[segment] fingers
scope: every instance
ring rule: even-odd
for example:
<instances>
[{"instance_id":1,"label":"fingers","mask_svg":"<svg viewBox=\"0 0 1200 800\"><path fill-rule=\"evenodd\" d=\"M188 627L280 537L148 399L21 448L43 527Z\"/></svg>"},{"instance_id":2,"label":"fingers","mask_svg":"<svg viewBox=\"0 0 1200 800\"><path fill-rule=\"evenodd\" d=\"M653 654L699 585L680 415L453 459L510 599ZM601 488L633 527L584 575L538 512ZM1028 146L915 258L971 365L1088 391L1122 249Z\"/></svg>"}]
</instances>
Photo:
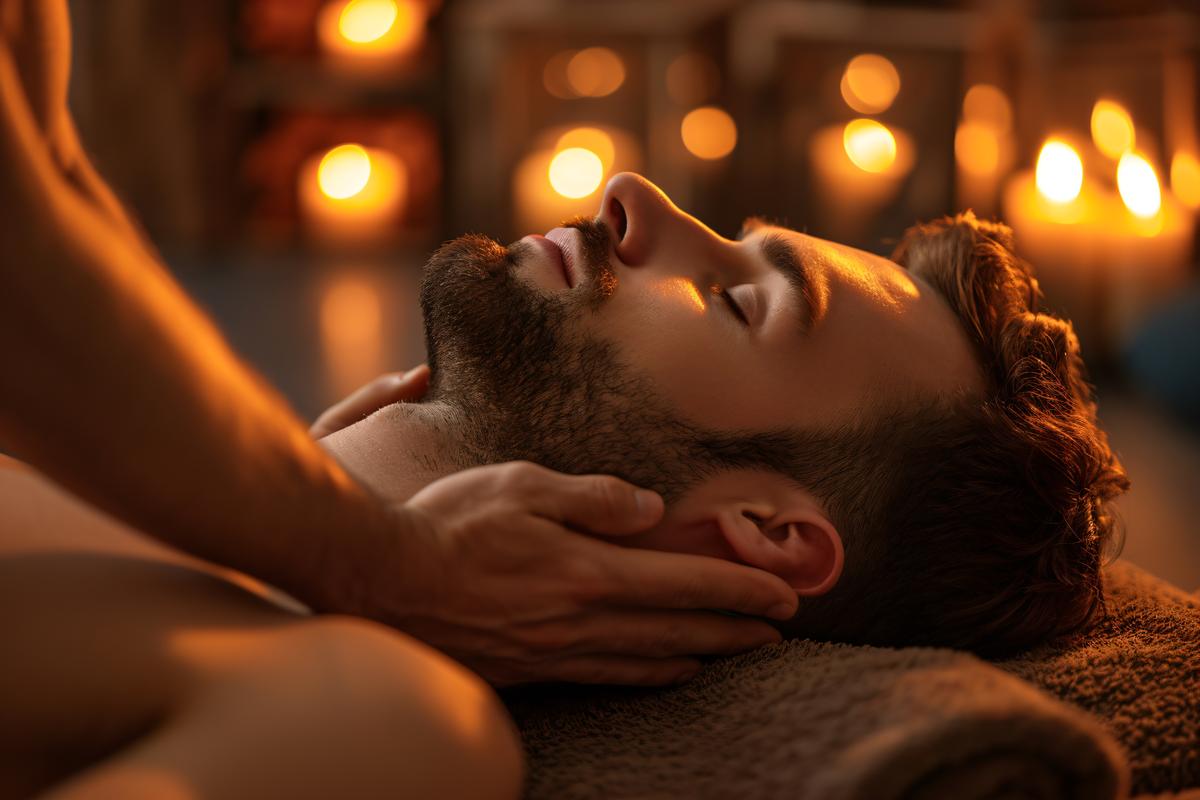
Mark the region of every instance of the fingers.
<instances>
[{"instance_id":1,"label":"fingers","mask_svg":"<svg viewBox=\"0 0 1200 800\"><path fill-rule=\"evenodd\" d=\"M580 656L552 660L540 665L535 680L539 682L560 682L640 686L658 686L684 682L694 676L702 668L700 662L693 659L679 658L660 659L612 656ZM502 680L492 682L502 686L528 682L528 678L521 676L509 681ZM496 674L497 670L488 664L478 671L485 675Z\"/></svg>"},{"instance_id":2,"label":"fingers","mask_svg":"<svg viewBox=\"0 0 1200 800\"><path fill-rule=\"evenodd\" d=\"M406 373L390 373L376 378L327 410L319 417L310 430L312 438L321 438L344 428L393 403L419 400L427 392L430 375L429 367L423 364Z\"/></svg>"},{"instance_id":3,"label":"fingers","mask_svg":"<svg viewBox=\"0 0 1200 800\"><path fill-rule=\"evenodd\" d=\"M608 587L597 600L616 605L633 605L660 608L724 610L781 620L788 619L796 613L798 597L793 589L781 578L763 570L712 557L637 549L608 545L597 548L592 562L604 577L601 581Z\"/></svg>"},{"instance_id":4,"label":"fingers","mask_svg":"<svg viewBox=\"0 0 1200 800\"><path fill-rule=\"evenodd\" d=\"M516 462L504 466L512 471L509 487L527 499L532 513L565 525L598 534L613 535L630 534L645 530L660 520L664 510L663 500L657 493L637 487L615 477L602 475L567 475L524 462Z\"/></svg>"},{"instance_id":5,"label":"fingers","mask_svg":"<svg viewBox=\"0 0 1200 800\"><path fill-rule=\"evenodd\" d=\"M704 655L731 655L781 641L781 633L765 622L705 612L612 611L566 621L531 634L558 656L576 656L602 653L617 656L627 655L658 658Z\"/></svg>"}]
</instances>

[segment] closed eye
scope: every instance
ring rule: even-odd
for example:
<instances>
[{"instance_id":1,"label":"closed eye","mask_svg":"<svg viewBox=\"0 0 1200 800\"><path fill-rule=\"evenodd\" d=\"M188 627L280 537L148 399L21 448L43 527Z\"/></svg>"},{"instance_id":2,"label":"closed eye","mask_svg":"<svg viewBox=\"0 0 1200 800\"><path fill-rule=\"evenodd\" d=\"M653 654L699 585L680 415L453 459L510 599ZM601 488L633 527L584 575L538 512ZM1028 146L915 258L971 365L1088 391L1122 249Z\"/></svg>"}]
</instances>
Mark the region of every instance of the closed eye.
<instances>
[{"instance_id":1,"label":"closed eye","mask_svg":"<svg viewBox=\"0 0 1200 800\"><path fill-rule=\"evenodd\" d=\"M714 285L711 290L720 297L738 319L744 324L748 326L749 322L748 318L727 289L720 286Z\"/></svg>"}]
</instances>

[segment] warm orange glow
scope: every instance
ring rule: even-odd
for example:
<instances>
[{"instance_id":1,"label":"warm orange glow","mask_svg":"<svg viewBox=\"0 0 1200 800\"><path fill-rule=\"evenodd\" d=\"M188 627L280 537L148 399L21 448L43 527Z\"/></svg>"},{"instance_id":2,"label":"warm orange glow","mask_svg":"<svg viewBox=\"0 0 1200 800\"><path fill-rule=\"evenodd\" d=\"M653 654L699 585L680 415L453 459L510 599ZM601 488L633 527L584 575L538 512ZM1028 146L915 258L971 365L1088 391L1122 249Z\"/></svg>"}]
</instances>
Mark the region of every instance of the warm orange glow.
<instances>
[{"instance_id":1,"label":"warm orange glow","mask_svg":"<svg viewBox=\"0 0 1200 800\"><path fill-rule=\"evenodd\" d=\"M720 75L718 67L708 55L697 52L687 52L673 59L666 69L665 78L667 93L675 103L685 107L705 102L719 89Z\"/></svg>"},{"instance_id":2,"label":"warm orange glow","mask_svg":"<svg viewBox=\"0 0 1200 800\"><path fill-rule=\"evenodd\" d=\"M601 47L591 47L579 51L572 56L566 64L565 71L567 84L577 97L603 97L613 93L623 84L625 77L624 64L618 55L610 49Z\"/></svg>"},{"instance_id":3,"label":"warm orange glow","mask_svg":"<svg viewBox=\"0 0 1200 800\"><path fill-rule=\"evenodd\" d=\"M590 150L582 147L571 147L557 153L551 160L548 169L548 179L554 190L564 197L576 199L590 195L598 189L603 179L604 168L600 157Z\"/></svg>"},{"instance_id":4,"label":"warm orange glow","mask_svg":"<svg viewBox=\"0 0 1200 800\"><path fill-rule=\"evenodd\" d=\"M1118 159L1124 154L1132 150L1135 144L1135 131L1133 121L1127 110L1119 104L1111 100L1101 99L1095 103L1091 117L1091 130L1093 141L1101 153L1111 158Z\"/></svg>"},{"instance_id":5,"label":"warm orange glow","mask_svg":"<svg viewBox=\"0 0 1200 800\"><path fill-rule=\"evenodd\" d=\"M1117 171L1117 182L1119 193L1126 207L1136 216L1146 219L1154 217L1161 208L1161 191L1155 170L1146 159L1139 155L1129 152L1120 158Z\"/></svg>"},{"instance_id":6,"label":"warm orange glow","mask_svg":"<svg viewBox=\"0 0 1200 800\"><path fill-rule=\"evenodd\" d=\"M416 0L336 0L323 6L317 20L318 39L326 52L346 58L364 58L369 60L400 55L412 50L420 41L424 32L425 13L422 5Z\"/></svg>"},{"instance_id":7,"label":"warm orange glow","mask_svg":"<svg viewBox=\"0 0 1200 800\"><path fill-rule=\"evenodd\" d=\"M955 138L955 154L958 165L966 172L977 175L991 175L996 172L1000 158L1000 144L998 136L994 129L987 125L978 122L964 121L958 127Z\"/></svg>"},{"instance_id":8,"label":"warm orange glow","mask_svg":"<svg viewBox=\"0 0 1200 800\"><path fill-rule=\"evenodd\" d=\"M848 122L843 131L843 146L848 157L855 165L866 172L877 173L886 171L896 160L897 149L895 137L887 127L877 121L861 118Z\"/></svg>"},{"instance_id":9,"label":"warm orange glow","mask_svg":"<svg viewBox=\"0 0 1200 800\"><path fill-rule=\"evenodd\" d=\"M363 277L351 274L336 277L322 289L319 300L319 328L323 354L334 396L342 397L383 371L383 310L380 295L376 287Z\"/></svg>"},{"instance_id":10,"label":"warm orange glow","mask_svg":"<svg viewBox=\"0 0 1200 800\"><path fill-rule=\"evenodd\" d=\"M1079 196L1083 179L1083 167L1080 157L1074 148L1061 140L1050 139L1043 146L1039 154L1035 171L1035 180L1038 191L1046 198L1057 203L1069 203Z\"/></svg>"},{"instance_id":11,"label":"warm orange glow","mask_svg":"<svg viewBox=\"0 0 1200 800\"><path fill-rule=\"evenodd\" d=\"M737 130L735 122L727 112L715 106L705 106L691 111L684 118L681 125L681 138L688 151L697 157L707 160L721 159L732 152L737 142Z\"/></svg>"},{"instance_id":12,"label":"warm orange glow","mask_svg":"<svg viewBox=\"0 0 1200 800\"><path fill-rule=\"evenodd\" d=\"M691 305L699 312L704 312L707 307L707 303L697 287L691 280L680 277L661 280L660 285L664 293L677 298Z\"/></svg>"},{"instance_id":13,"label":"warm orange glow","mask_svg":"<svg viewBox=\"0 0 1200 800\"><path fill-rule=\"evenodd\" d=\"M1193 209L1200 209L1200 162L1194 154L1186 151L1178 151L1172 160L1170 174L1172 190L1182 203Z\"/></svg>"},{"instance_id":14,"label":"warm orange glow","mask_svg":"<svg viewBox=\"0 0 1200 800\"><path fill-rule=\"evenodd\" d=\"M880 113L891 106L900 88L900 77L894 65L888 59L876 54L864 54L854 57L848 64L841 79L841 92L844 100L853 110L866 114Z\"/></svg>"},{"instance_id":15,"label":"warm orange glow","mask_svg":"<svg viewBox=\"0 0 1200 800\"><path fill-rule=\"evenodd\" d=\"M612 168L616 155L616 148L612 138L606 131L593 127L579 127L568 131L558 138L554 150L559 151L574 147L586 149L595 154L600 160L605 174Z\"/></svg>"},{"instance_id":16,"label":"warm orange glow","mask_svg":"<svg viewBox=\"0 0 1200 800\"><path fill-rule=\"evenodd\" d=\"M365 149L358 144L346 144L334 148L327 152L320 162L317 173L319 186L323 194L332 199L341 200L349 198L359 193L367 186L371 173L371 161Z\"/></svg>"},{"instance_id":17,"label":"warm orange glow","mask_svg":"<svg viewBox=\"0 0 1200 800\"><path fill-rule=\"evenodd\" d=\"M964 96L963 105L963 116L966 121L989 129L994 133L1004 133L1010 131L1012 124L1012 111L1008 98L1002 90L990 84L978 84L971 87Z\"/></svg>"},{"instance_id":18,"label":"warm orange glow","mask_svg":"<svg viewBox=\"0 0 1200 800\"><path fill-rule=\"evenodd\" d=\"M403 209L408 193L408 175L403 163L391 152L349 143L314 156L304 163L298 177L299 203L311 231L326 238L349 239L369 238L393 229Z\"/></svg>"}]
</instances>

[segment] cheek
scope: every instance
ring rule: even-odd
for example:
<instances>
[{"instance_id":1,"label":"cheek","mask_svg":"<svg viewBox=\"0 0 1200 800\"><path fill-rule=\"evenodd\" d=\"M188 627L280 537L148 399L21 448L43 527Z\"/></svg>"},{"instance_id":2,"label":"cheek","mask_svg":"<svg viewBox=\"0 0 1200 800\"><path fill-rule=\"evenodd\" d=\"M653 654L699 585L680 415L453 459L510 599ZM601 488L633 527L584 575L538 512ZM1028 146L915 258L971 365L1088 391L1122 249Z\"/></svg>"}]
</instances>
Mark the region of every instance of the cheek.
<instances>
[{"instance_id":1,"label":"cheek","mask_svg":"<svg viewBox=\"0 0 1200 800\"><path fill-rule=\"evenodd\" d=\"M708 299L677 287L654 286L638 291L617 292L593 319L599 337L616 343L623 359L640 373L649 376L667 401L691 421L714 427L728 424L730 412L747 407L747 398L754 397L762 366L736 327L712 316L723 312L714 306L702 311L696 300L707 305Z\"/></svg>"}]
</instances>

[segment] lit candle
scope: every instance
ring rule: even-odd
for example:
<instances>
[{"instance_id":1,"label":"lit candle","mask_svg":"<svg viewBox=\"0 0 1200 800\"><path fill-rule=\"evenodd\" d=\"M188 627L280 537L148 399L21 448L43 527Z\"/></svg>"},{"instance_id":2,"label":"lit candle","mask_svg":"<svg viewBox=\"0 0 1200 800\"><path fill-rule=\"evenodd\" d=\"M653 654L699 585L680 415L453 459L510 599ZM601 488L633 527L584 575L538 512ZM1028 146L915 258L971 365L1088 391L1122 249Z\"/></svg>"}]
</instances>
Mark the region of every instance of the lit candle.
<instances>
[{"instance_id":1,"label":"lit candle","mask_svg":"<svg viewBox=\"0 0 1200 800\"><path fill-rule=\"evenodd\" d=\"M1077 150L1063 140L1051 139L1042 147L1035 172L1020 172L1010 179L1004 191L1004 217L1016 234L1018 248L1032 263L1052 307L1072 320L1088 349L1111 356L1114 342L1125 336L1151 303L1186 279L1194 220L1175 199L1162 193L1156 173L1145 159L1129 153L1122 157L1125 168L1117 171L1121 197L1085 176Z\"/></svg>"},{"instance_id":2,"label":"lit candle","mask_svg":"<svg viewBox=\"0 0 1200 800\"><path fill-rule=\"evenodd\" d=\"M402 212L407 193L407 175L402 162L390 152L353 144L344 144L313 156L302 164L298 177L299 204L308 232L318 238L343 242L375 240L384 237L394 230Z\"/></svg>"},{"instance_id":3,"label":"lit candle","mask_svg":"<svg viewBox=\"0 0 1200 800\"><path fill-rule=\"evenodd\" d=\"M819 208L824 224L838 237L857 239L866 222L880 208L895 198L916 159L911 138L903 131L891 129L875 120L860 118L843 125L831 125L816 131L810 143L810 158L820 198Z\"/></svg>"},{"instance_id":4,"label":"lit candle","mask_svg":"<svg viewBox=\"0 0 1200 800\"><path fill-rule=\"evenodd\" d=\"M331 64L348 71L377 72L395 66L413 53L422 41L425 23L425 8L416 0L333 0L322 7L317 17L317 37L322 50Z\"/></svg>"}]
</instances>

